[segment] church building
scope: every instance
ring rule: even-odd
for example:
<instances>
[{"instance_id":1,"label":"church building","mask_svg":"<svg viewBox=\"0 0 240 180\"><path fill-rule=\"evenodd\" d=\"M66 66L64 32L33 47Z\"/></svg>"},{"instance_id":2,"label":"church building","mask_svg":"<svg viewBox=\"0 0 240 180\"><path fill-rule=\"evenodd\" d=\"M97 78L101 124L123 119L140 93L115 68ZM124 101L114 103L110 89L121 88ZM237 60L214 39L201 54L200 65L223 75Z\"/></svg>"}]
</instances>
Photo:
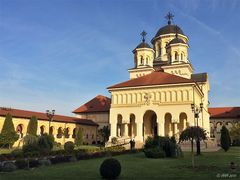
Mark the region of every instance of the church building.
<instances>
[{"instance_id":1,"label":"church building","mask_svg":"<svg viewBox=\"0 0 240 180\"><path fill-rule=\"evenodd\" d=\"M172 23L173 15L169 12L166 18L168 20L167 25L161 27L151 41L152 46L146 42L146 31L141 32L142 41L133 51L134 59L134 67L128 70L130 78L131 79L114 85L107 88L111 95L111 104L109 121L110 125L111 138L116 137L119 139L130 138L134 138L136 142L143 142L149 136L159 135L160 136L172 136L179 137L179 135L187 126L199 126L205 129L210 137L210 126L208 108L209 103L208 98L210 87L207 73L201 73L195 74L194 69L188 56L189 44L189 39L180 27Z\"/></svg>"}]
</instances>

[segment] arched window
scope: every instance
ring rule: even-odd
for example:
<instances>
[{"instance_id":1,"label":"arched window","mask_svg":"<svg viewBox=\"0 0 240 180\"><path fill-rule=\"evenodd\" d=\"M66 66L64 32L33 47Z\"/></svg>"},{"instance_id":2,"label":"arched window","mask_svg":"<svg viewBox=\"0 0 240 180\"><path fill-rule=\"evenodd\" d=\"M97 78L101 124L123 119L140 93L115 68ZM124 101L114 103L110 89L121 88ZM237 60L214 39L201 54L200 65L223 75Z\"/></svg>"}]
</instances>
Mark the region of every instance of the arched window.
<instances>
[{"instance_id":1,"label":"arched window","mask_svg":"<svg viewBox=\"0 0 240 180\"><path fill-rule=\"evenodd\" d=\"M148 65L149 57L147 57L146 60L146 65Z\"/></svg>"},{"instance_id":2,"label":"arched window","mask_svg":"<svg viewBox=\"0 0 240 180\"><path fill-rule=\"evenodd\" d=\"M182 54L181 52L181 60L183 60L184 56L183 52Z\"/></svg>"},{"instance_id":3,"label":"arched window","mask_svg":"<svg viewBox=\"0 0 240 180\"><path fill-rule=\"evenodd\" d=\"M143 65L144 61L143 56L141 56L141 60L140 64Z\"/></svg>"},{"instance_id":4,"label":"arched window","mask_svg":"<svg viewBox=\"0 0 240 180\"><path fill-rule=\"evenodd\" d=\"M72 138L75 138L76 136L76 128L74 128L73 131Z\"/></svg>"},{"instance_id":5,"label":"arched window","mask_svg":"<svg viewBox=\"0 0 240 180\"><path fill-rule=\"evenodd\" d=\"M179 53L175 52L175 60L178 61L178 54Z\"/></svg>"},{"instance_id":6,"label":"arched window","mask_svg":"<svg viewBox=\"0 0 240 180\"><path fill-rule=\"evenodd\" d=\"M66 128L64 132L64 134L65 138L69 138L69 128Z\"/></svg>"},{"instance_id":7,"label":"arched window","mask_svg":"<svg viewBox=\"0 0 240 180\"><path fill-rule=\"evenodd\" d=\"M16 131L19 136L19 138L22 138L23 136L23 131L22 133L23 129L23 125L21 124L19 124L16 129Z\"/></svg>"},{"instance_id":8,"label":"arched window","mask_svg":"<svg viewBox=\"0 0 240 180\"><path fill-rule=\"evenodd\" d=\"M45 132L45 126L42 125L40 128L40 135L43 135Z\"/></svg>"},{"instance_id":9,"label":"arched window","mask_svg":"<svg viewBox=\"0 0 240 180\"><path fill-rule=\"evenodd\" d=\"M60 127L59 126L58 131L57 138L62 138L63 132L62 128Z\"/></svg>"}]
</instances>

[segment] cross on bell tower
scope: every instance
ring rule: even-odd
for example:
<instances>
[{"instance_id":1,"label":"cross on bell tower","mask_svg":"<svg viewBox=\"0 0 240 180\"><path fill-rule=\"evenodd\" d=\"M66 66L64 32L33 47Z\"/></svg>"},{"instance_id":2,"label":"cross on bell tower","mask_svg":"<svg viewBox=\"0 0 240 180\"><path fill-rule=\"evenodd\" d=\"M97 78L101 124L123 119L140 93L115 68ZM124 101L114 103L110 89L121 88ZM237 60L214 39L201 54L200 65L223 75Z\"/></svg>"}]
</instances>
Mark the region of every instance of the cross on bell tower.
<instances>
[{"instance_id":1,"label":"cross on bell tower","mask_svg":"<svg viewBox=\"0 0 240 180\"><path fill-rule=\"evenodd\" d=\"M145 42L145 36L148 34L143 30L141 34L140 34L142 37L142 42Z\"/></svg>"},{"instance_id":2,"label":"cross on bell tower","mask_svg":"<svg viewBox=\"0 0 240 180\"><path fill-rule=\"evenodd\" d=\"M170 25L172 20L173 20L174 15L170 12L168 12L168 13L165 17L168 21L168 25Z\"/></svg>"}]
</instances>

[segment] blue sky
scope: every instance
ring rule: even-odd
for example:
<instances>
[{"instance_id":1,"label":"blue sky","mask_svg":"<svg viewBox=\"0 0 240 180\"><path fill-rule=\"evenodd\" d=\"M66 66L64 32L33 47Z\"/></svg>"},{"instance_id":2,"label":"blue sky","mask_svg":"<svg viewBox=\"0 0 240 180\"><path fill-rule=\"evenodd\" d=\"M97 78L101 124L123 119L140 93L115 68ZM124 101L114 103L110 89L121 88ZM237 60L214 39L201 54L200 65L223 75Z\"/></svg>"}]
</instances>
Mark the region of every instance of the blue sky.
<instances>
[{"instance_id":1,"label":"blue sky","mask_svg":"<svg viewBox=\"0 0 240 180\"><path fill-rule=\"evenodd\" d=\"M190 40L189 56L196 72L208 72L211 84L210 101L210 106L240 106L240 1L236 0L157 0L70 0L0 0L0 106L40 111L48 109L56 109L56 113L60 114L71 115L71 111L98 94L110 95L105 88L111 85L129 79L127 69L133 67L133 56L132 51L140 41L140 33L143 29L148 32L147 39L148 43L159 28L167 24L164 17L169 10L175 15L174 23L181 27Z\"/></svg>"}]
</instances>

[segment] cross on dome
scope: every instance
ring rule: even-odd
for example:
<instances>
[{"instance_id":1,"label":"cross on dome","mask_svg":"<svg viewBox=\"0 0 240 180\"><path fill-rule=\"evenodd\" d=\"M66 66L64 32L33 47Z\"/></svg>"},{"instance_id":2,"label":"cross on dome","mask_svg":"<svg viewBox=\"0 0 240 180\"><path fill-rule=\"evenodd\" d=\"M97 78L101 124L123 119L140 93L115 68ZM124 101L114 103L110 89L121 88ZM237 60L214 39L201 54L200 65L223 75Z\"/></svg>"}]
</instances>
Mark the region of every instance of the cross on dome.
<instances>
[{"instance_id":1,"label":"cross on dome","mask_svg":"<svg viewBox=\"0 0 240 180\"><path fill-rule=\"evenodd\" d=\"M142 37L142 42L145 42L145 36L148 34L143 30L141 34L140 34Z\"/></svg>"},{"instance_id":2,"label":"cross on dome","mask_svg":"<svg viewBox=\"0 0 240 180\"><path fill-rule=\"evenodd\" d=\"M171 12L168 12L168 13L165 17L168 21L169 26L171 23L171 19L172 21L174 16Z\"/></svg>"}]
</instances>

